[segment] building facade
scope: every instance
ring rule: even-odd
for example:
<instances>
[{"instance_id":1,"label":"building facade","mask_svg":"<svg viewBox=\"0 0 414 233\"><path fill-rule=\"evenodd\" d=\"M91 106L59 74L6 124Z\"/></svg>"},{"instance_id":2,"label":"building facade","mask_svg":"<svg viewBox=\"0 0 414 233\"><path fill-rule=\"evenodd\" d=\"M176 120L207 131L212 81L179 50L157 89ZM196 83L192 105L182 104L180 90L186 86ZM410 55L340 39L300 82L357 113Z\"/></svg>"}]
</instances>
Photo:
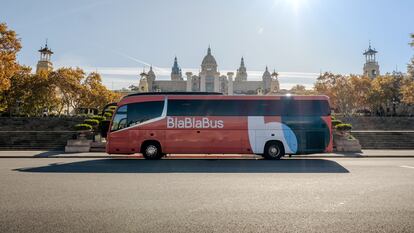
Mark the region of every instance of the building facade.
<instances>
[{"instance_id":1,"label":"building facade","mask_svg":"<svg viewBox=\"0 0 414 233\"><path fill-rule=\"evenodd\" d=\"M237 69L235 78L233 80L234 72L229 72L226 74L221 74L218 70L218 65L214 56L212 55L211 48L209 47L205 56L202 61L200 71L197 75L190 72L185 72L186 79L183 78L181 69L178 63L177 57L175 57L171 72L171 80L156 80L156 76L151 66L147 74L146 72L141 73L138 88L140 92L191 92L219 92L227 95L242 94L266 94L279 91L278 74L275 72L269 73L267 66L260 81L251 81L247 80L247 73L243 56L241 59L240 67Z\"/></svg>"}]
</instances>

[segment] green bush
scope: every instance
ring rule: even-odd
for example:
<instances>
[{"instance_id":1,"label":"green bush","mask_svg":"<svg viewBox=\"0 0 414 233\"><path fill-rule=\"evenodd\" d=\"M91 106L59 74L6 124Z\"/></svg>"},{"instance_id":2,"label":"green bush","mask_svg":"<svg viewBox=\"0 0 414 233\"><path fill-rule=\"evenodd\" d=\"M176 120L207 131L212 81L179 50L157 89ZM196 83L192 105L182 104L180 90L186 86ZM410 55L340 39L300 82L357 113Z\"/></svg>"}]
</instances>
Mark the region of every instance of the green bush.
<instances>
[{"instance_id":1,"label":"green bush","mask_svg":"<svg viewBox=\"0 0 414 233\"><path fill-rule=\"evenodd\" d=\"M85 118L91 118L95 115L87 114L85 114L81 113L83 114L79 114L75 115L78 117Z\"/></svg>"},{"instance_id":2,"label":"green bush","mask_svg":"<svg viewBox=\"0 0 414 233\"><path fill-rule=\"evenodd\" d=\"M111 106L107 109L114 111L116 111L114 110L118 107L116 106Z\"/></svg>"},{"instance_id":3,"label":"green bush","mask_svg":"<svg viewBox=\"0 0 414 233\"><path fill-rule=\"evenodd\" d=\"M95 119L87 119L83 121L85 122L83 123L91 125L92 126L97 126L99 123L99 121Z\"/></svg>"},{"instance_id":4,"label":"green bush","mask_svg":"<svg viewBox=\"0 0 414 233\"><path fill-rule=\"evenodd\" d=\"M340 131L348 131L352 129L352 125L350 124L345 124L341 123L343 124L339 124L335 126L336 129Z\"/></svg>"},{"instance_id":5,"label":"green bush","mask_svg":"<svg viewBox=\"0 0 414 233\"><path fill-rule=\"evenodd\" d=\"M88 124L78 124L74 126L75 130L79 131L84 130L91 130L92 128L92 126Z\"/></svg>"},{"instance_id":6,"label":"green bush","mask_svg":"<svg viewBox=\"0 0 414 233\"><path fill-rule=\"evenodd\" d=\"M90 119L98 120L100 122L106 119L104 116L94 115L96 116L91 117Z\"/></svg>"},{"instance_id":7,"label":"green bush","mask_svg":"<svg viewBox=\"0 0 414 233\"><path fill-rule=\"evenodd\" d=\"M111 118L113 114L112 112L105 112L104 115L106 118Z\"/></svg>"},{"instance_id":8,"label":"green bush","mask_svg":"<svg viewBox=\"0 0 414 233\"><path fill-rule=\"evenodd\" d=\"M340 124L343 124L343 122L339 120L335 120L337 119L331 121L333 127L334 127Z\"/></svg>"}]
</instances>

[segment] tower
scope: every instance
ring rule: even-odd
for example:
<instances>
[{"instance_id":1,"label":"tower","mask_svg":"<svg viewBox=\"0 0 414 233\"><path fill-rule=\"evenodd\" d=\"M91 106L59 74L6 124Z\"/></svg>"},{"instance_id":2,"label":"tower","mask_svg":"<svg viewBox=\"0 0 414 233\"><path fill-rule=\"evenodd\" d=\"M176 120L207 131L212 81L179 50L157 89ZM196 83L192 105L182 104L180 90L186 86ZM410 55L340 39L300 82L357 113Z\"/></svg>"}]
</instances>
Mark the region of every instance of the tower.
<instances>
[{"instance_id":1,"label":"tower","mask_svg":"<svg viewBox=\"0 0 414 233\"><path fill-rule=\"evenodd\" d=\"M154 91L153 88L153 84L156 78L156 76L153 70L152 66L151 64L150 69L146 75L147 82L148 86L148 91Z\"/></svg>"},{"instance_id":2,"label":"tower","mask_svg":"<svg viewBox=\"0 0 414 233\"><path fill-rule=\"evenodd\" d=\"M146 71L144 69L143 71L140 75L140 79L138 88L138 92L147 92L149 91L148 84L148 74L144 72Z\"/></svg>"},{"instance_id":3,"label":"tower","mask_svg":"<svg viewBox=\"0 0 414 233\"><path fill-rule=\"evenodd\" d=\"M40 59L37 64L36 71L36 73L45 72L49 72L53 70L53 66L50 60L51 60L51 55L54 53L48 48L47 41L46 39L45 47L41 47L41 49L37 51L40 52Z\"/></svg>"},{"instance_id":4,"label":"tower","mask_svg":"<svg viewBox=\"0 0 414 233\"><path fill-rule=\"evenodd\" d=\"M247 73L246 68L244 63L244 59L242 56L240 66L237 70L236 77L235 76L235 81L247 81Z\"/></svg>"},{"instance_id":5,"label":"tower","mask_svg":"<svg viewBox=\"0 0 414 233\"><path fill-rule=\"evenodd\" d=\"M280 75L274 70L272 74L271 73L272 78L270 90L270 92L276 93L280 91L280 87L278 79L278 75Z\"/></svg>"},{"instance_id":6,"label":"tower","mask_svg":"<svg viewBox=\"0 0 414 233\"><path fill-rule=\"evenodd\" d=\"M174 62L171 73L171 80L175 81L178 80L183 80L182 73L182 71L178 64L177 59L177 57L175 57L174 60Z\"/></svg>"},{"instance_id":7,"label":"tower","mask_svg":"<svg viewBox=\"0 0 414 233\"><path fill-rule=\"evenodd\" d=\"M380 73L378 62L376 60L376 53L378 53L376 50L371 48L371 43L369 43L369 48L362 54L365 56L365 60L366 60L364 65L363 70L364 75L369 77L372 79L377 77Z\"/></svg>"},{"instance_id":8,"label":"tower","mask_svg":"<svg viewBox=\"0 0 414 233\"><path fill-rule=\"evenodd\" d=\"M263 87L264 93L268 93L270 91L271 85L272 77L269 71L268 72L268 68L266 65L265 72L263 74L262 79L263 83Z\"/></svg>"}]
</instances>

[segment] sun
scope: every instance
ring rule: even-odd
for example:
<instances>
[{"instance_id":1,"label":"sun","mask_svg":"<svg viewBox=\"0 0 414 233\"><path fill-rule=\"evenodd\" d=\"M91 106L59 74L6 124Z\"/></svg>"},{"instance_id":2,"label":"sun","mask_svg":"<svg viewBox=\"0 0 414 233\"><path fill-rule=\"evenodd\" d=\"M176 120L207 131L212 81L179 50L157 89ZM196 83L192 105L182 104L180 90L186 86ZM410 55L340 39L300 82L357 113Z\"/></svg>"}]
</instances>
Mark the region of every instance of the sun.
<instances>
[{"instance_id":1,"label":"sun","mask_svg":"<svg viewBox=\"0 0 414 233\"><path fill-rule=\"evenodd\" d=\"M291 10L295 13L299 13L300 9L307 6L308 2L308 0L274 0L274 5L283 5L286 7L291 8Z\"/></svg>"}]
</instances>

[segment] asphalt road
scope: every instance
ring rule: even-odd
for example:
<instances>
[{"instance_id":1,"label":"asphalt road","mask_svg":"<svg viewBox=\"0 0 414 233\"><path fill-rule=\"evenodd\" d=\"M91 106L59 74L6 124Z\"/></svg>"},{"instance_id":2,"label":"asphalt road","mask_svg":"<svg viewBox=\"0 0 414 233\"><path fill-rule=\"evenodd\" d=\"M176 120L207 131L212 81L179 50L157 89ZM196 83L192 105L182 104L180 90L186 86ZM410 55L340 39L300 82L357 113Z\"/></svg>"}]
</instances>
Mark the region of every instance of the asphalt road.
<instances>
[{"instance_id":1,"label":"asphalt road","mask_svg":"<svg viewBox=\"0 0 414 233\"><path fill-rule=\"evenodd\" d=\"M277 232L414 232L414 158L345 158L327 159L305 158L276 161L252 160L172 160L150 161L131 159L84 159L62 158L0 158L0 232Z\"/></svg>"}]
</instances>

